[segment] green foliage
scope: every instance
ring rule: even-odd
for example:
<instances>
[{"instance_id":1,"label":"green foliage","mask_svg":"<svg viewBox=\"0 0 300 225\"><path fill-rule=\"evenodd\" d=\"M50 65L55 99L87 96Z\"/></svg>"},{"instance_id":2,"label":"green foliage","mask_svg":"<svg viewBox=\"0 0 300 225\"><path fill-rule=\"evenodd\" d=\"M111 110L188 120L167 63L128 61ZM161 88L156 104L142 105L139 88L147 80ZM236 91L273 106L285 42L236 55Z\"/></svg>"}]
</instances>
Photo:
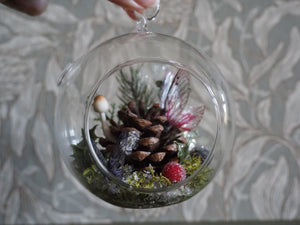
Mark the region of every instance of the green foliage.
<instances>
[{"instance_id":1,"label":"green foliage","mask_svg":"<svg viewBox=\"0 0 300 225\"><path fill-rule=\"evenodd\" d=\"M129 101L133 101L138 105L141 100L144 104L146 109L152 105L155 100L157 93L154 91L156 87L150 82L149 81L145 76L141 74L139 69L135 69L131 67L130 68L130 74L125 73L122 69L120 72L120 74L117 78L119 85L119 89L121 93L118 98L126 105Z\"/></svg>"},{"instance_id":2,"label":"green foliage","mask_svg":"<svg viewBox=\"0 0 300 225\"><path fill-rule=\"evenodd\" d=\"M88 145L84 137L84 132L82 128L82 135L83 139L76 145L72 145L73 151L72 157L74 158L73 162L74 166L77 171L82 172L93 164L90 156L89 149ZM96 125L92 129L90 129L90 136L94 141L97 137L95 134Z\"/></svg>"},{"instance_id":3,"label":"green foliage","mask_svg":"<svg viewBox=\"0 0 300 225\"><path fill-rule=\"evenodd\" d=\"M83 178L84 176L88 184L92 184L95 180L96 178L97 180L97 173L98 175L96 168L96 167L94 164L90 167L89 167L83 171L83 174L82 172Z\"/></svg>"},{"instance_id":4,"label":"green foliage","mask_svg":"<svg viewBox=\"0 0 300 225\"><path fill-rule=\"evenodd\" d=\"M137 171L133 172L126 180L127 183L135 187L140 188L144 188L149 189L157 187L162 187L166 186L171 185L171 183L168 178L164 177L162 174L156 175L152 166L149 166L149 170Z\"/></svg>"},{"instance_id":5,"label":"green foliage","mask_svg":"<svg viewBox=\"0 0 300 225\"><path fill-rule=\"evenodd\" d=\"M185 158L183 162L183 164L182 164L186 171L186 175L189 176L193 174L196 170L200 168L201 162L201 156L190 156L186 158Z\"/></svg>"},{"instance_id":6,"label":"green foliage","mask_svg":"<svg viewBox=\"0 0 300 225\"><path fill-rule=\"evenodd\" d=\"M208 168L203 168L194 178L192 182L189 184L191 188L195 189L199 189L203 188L204 185L208 184L209 180L211 179L212 169Z\"/></svg>"},{"instance_id":7,"label":"green foliage","mask_svg":"<svg viewBox=\"0 0 300 225\"><path fill-rule=\"evenodd\" d=\"M105 185L104 182L111 182L106 180L105 180L104 176L99 172L90 157L88 145L83 135L83 140L76 145L72 145L73 149L73 163L75 168L84 179L92 192L97 192L104 189ZM168 178L164 177L160 172L160 174L156 174L152 166L150 165L147 170L139 171L132 172L132 167L128 165L124 165L125 177L127 177L124 181L133 187L149 189L154 188L159 188L168 186L172 185ZM186 175L190 176L194 173L200 168L201 164L201 156L194 155L190 155L188 150L189 144L181 144L175 143L180 145L179 155L181 158L182 164L186 171ZM204 168L198 172L191 182L187 185L194 189L201 189L204 185L208 183L211 175L212 170L208 168ZM94 141L98 138L95 133L96 126L90 129L90 136Z\"/></svg>"},{"instance_id":8,"label":"green foliage","mask_svg":"<svg viewBox=\"0 0 300 225\"><path fill-rule=\"evenodd\" d=\"M109 116L107 116L107 118L108 120L113 119L116 111L116 104L114 103L112 103L110 108L108 112Z\"/></svg>"},{"instance_id":9,"label":"green foliage","mask_svg":"<svg viewBox=\"0 0 300 225\"><path fill-rule=\"evenodd\" d=\"M202 168L196 175L193 180L189 185L191 188L195 189L199 189L209 182L210 177L212 170L209 168ZM190 176L194 173L200 168L201 164L201 156L194 155L190 155L184 160L183 164L182 164L186 171L186 175L189 176Z\"/></svg>"},{"instance_id":10,"label":"green foliage","mask_svg":"<svg viewBox=\"0 0 300 225\"><path fill-rule=\"evenodd\" d=\"M176 141L174 142L177 146L178 150L177 155L180 161L180 163L183 163L186 158L189 154L189 144L187 143L188 144L183 144Z\"/></svg>"}]
</instances>

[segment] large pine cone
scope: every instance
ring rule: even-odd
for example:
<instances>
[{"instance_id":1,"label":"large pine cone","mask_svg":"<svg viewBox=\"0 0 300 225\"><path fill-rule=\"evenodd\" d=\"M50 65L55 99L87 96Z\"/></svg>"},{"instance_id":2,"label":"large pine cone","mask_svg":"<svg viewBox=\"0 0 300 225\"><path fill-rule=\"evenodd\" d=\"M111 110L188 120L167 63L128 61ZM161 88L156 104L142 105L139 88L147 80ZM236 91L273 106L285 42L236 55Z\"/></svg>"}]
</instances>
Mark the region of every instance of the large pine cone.
<instances>
[{"instance_id":1,"label":"large pine cone","mask_svg":"<svg viewBox=\"0 0 300 225\"><path fill-rule=\"evenodd\" d=\"M147 110L144 110L144 105L141 101L137 106L132 100L118 112L118 117L123 124L119 125L113 120L110 121L110 130L117 141L114 143L104 138L99 138L99 143L105 148L105 152L110 152L117 149L126 154L125 164L129 164L137 169L146 167L150 164L156 168L160 169L168 162L172 160L177 160L177 151L178 151L176 142L186 143L186 140L182 134L181 130L169 124L165 115L165 111L160 108L159 104L153 104L153 106Z\"/></svg>"}]
</instances>

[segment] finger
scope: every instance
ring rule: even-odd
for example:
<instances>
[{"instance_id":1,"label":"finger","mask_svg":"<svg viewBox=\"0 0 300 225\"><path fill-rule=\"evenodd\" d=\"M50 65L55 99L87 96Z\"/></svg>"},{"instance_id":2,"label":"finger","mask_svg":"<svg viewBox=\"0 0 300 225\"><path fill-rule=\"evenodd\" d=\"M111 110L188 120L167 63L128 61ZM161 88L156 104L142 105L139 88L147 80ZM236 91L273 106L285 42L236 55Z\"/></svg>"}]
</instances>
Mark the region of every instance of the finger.
<instances>
[{"instance_id":1,"label":"finger","mask_svg":"<svg viewBox=\"0 0 300 225\"><path fill-rule=\"evenodd\" d=\"M131 10L124 9L129 17L134 20L138 20L137 15L136 17L135 11Z\"/></svg>"},{"instance_id":2,"label":"finger","mask_svg":"<svg viewBox=\"0 0 300 225\"><path fill-rule=\"evenodd\" d=\"M21 0L7 0L3 2L3 4L9 7L14 9L32 16L36 16L42 14L46 9L48 4L48 0L25 0L27 1Z\"/></svg>"},{"instance_id":3,"label":"finger","mask_svg":"<svg viewBox=\"0 0 300 225\"><path fill-rule=\"evenodd\" d=\"M153 7L156 3L156 0L135 0L135 2L144 8L144 9Z\"/></svg>"},{"instance_id":4,"label":"finger","mask_svg":"<svg viewBox=\"0 0 300 225\"><path fill-rule=\"evenodd\" d=\"M136 11L142 13L144 9L141 5L137 4L134 0L108 0L111 2L120 6L126 10Z\"/></svg>"}]
</instances>

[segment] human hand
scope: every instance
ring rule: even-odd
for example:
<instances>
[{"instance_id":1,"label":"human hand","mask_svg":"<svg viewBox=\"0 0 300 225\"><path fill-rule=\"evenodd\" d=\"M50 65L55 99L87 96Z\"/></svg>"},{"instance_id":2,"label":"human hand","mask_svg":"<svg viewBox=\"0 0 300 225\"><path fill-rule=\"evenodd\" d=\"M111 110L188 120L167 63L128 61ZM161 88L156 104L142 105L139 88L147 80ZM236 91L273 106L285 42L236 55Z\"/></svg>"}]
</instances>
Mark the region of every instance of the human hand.
<instances>
[{"instance_id":1,"label":"human hand","mask_svg":"<svg viewBox=\"0 0 300 225\"><path fill-rule=\"evenodd\" d=\"M32 16L36 16L42 14L46 9L48 4L48 0L0 0L0 4L1 3L7 6L16 10L27 14Z\"/></svg>"},{"instance_id":2,"label":"human hand","mask_svg":"<svg viewBox=\"0 0 300 225\"><path fill-rule=\"evenodd\" d=\"M48 4L48 0L0 0L0 4L1 3L9 7L14 9L32 16L36 16L42 14L46 9ZM135 14L135 11L142 14L144 10L153 6L154 6L157 0L108 0L111 2L122 7L132 19L136 20L138 19Z\"/></svg>"},{"instance_id":3,"label":"human hand","mask_svg":"<svg viewBox=\"0 0 300 225\"><path fill-rule=\"evenodd\" d=\"M135 14L135 12L142 14L145 9L153 7L156 4L157 0L108 0L111 2L122 7L125 10L129 17L133 19L134 20L138 20L138 19Z\"/></svg>"}]
</instances>

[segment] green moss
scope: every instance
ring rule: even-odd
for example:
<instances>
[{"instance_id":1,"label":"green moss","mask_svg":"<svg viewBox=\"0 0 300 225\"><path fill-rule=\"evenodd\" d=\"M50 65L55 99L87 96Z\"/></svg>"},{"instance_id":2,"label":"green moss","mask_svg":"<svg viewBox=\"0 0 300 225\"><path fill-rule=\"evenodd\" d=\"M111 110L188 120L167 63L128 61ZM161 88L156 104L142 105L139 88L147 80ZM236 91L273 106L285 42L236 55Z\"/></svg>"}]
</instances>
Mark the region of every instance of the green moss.
<instances>
[{"instance_id":1,"label":"green moss","mask_svg":"<svg viewBox=\"0 0 300 225\"><path fill-rule=\"evenodd\" d=\"M82 176L83 174L83 176L86 180L88 184L93 184L96 179L97 179L98 173L96 169L96 166L95 165L91 165L93 166L89 167L83 171Z\"/></svg>"},{"instance_id":2,"label":"green moss","mask_svg":"<svg viewBox=\"0 0 300 225\"><path fill-rule=\"evenodd\" d=\"M171 183L168 178L165 177L161 174L156 175L152 166L149 166L149 170L136 171L131 174L125 181L126 182L132 186L139 188L144 188L149 189L154 188L167 186L172 184Z\"/></svg>"},{"instance_id":3,"label":"green moss","mask_svg":"<svg viewBox=\"0 0 300 225\"><path fill-rule=\"evenodd\" d=\"M197 173L197 174L193 179L189 186L194 189L200 189L209 182L212 171L210 168L203 168L202 170ZM183 164L182 164L186 171L186 175L189 176L190 176L197 171L200 167L202 162L201 157L202 156L190 155L184 160Z\"/></svg>"},{"instance_id":4,"label":"green moss","mask_svg":"<svg viewBox=\"0 0 300 225\"><path fill-rule=\"evenodd\" d=\"M87 168L91 166L92 162L92 161L90 157L88 145L85 139L84 138L76 145L72 145L73 151L72 157L74 158L73 163L73 164L77 171L78 171L81 173ZM93 140L97 139L96 138L95 132L96 126L94 126L90 131L90 135ZM82 137L84 137L84 136L83 132L84 132L82 129Z\"/></svg>"},{"instance_id":5,"label":"green moss","mask_svg":"<svg viewBox=\"0 0 300 225\"><path fill-rule=\"evenodd\" d=\"M185 200L195 194L207 184L211 178L212 170L208 168L204 168L193 178L191 182L187 184L181 193L177 193L174 197L164 194L152 194L134 191L117 185L99 171L97 167L91 159L87 143L83 136L83 140L76 145L73 145L73 164L79 175L82 179L88 189L97 196L111 203L127 207L133 207L133 206L130 202L135 202L134 207L149 207L149 202L152 202L153 206L159 206L172 204L176 202ZM170 181L160 173L161 174L156 173L151 165L147 170L132 172L132 166L126 164L124 167L124 182L137 188L153 189L166 187L172 185ZM191 155L188 150L188 145L182 145L182 164L186 171L187 176L189 176L196 172L201 165L201 156ZM90 136L95 142L98 138L95 134L95 126L90 131ZM187 192L184 190L192 190L192 191Z\"/></svg>"},{"instance_id":6,"label":"green moss","mask_svg":"<svg viewBox=\"0 0 300 225\"><path fill-rule=\"evenodd\" d=\"M200 168L201 162L201 156L196 156L192 155L194 156L190 156L184 159L183 164L182 164L186 171L186 175L189 176L193 174L196 170Z\"/></svg>"}]
</instances>

